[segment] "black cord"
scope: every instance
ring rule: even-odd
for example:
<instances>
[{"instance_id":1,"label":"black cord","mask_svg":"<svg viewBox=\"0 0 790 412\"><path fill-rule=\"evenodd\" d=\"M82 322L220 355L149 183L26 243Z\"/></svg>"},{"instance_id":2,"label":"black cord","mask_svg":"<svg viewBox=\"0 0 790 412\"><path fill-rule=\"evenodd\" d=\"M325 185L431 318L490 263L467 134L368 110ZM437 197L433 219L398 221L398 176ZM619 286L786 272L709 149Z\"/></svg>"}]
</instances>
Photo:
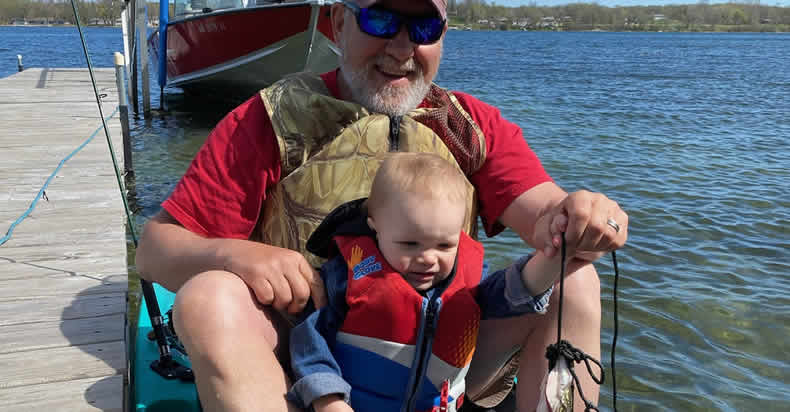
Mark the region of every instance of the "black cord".
<instances>
[{"instance_id":1,"label":"black cord","mask_svg":"<svg viewBox=\"0 0 790 412\"><path fill-rule=\"evenodd\" d=\"M599 385L603 384L605 379L605 372L600 362L578 349L572 346L568 341L562 340L562 319L564 296L564 288L566 249L566 242L564 232L562 236L559 298L557 324L557 342L547 347L546 356L549 361L549 370L553 369L561 355L567 362L570 374L582 400L585 404L585 411L600 411L597 407L586 399L574 369L574 363L584 362L593 381ZM612 257L615 275L613 291L614 311L614 331L610 355L611 359L613 395L613 410L617 411L616 403L617 397L615 371L615 357L616 343L618 336L618 325L617 292L619 273L616 257L616 253L612 250ZM591 362L599 367L600 379L593 373Z\"/></svg>"},{"instance_id":2,"label":"black cord","mask_svg":"<svg viewBox=\"0 0 790 412\"><path fill-rule=\"evenodd\" d=\"M618 302L617 298L619 273L615 251L612 251L612 257L614 272L615 274L613 286L613 318L614 322L613 329L614 329L611 348L610 362L611 364L612 385L613 399L613 407L616 412L617 408L616 372L615 361L615 352L618 335Z\"/></svg>"},{"instance_id":3,"label":"black cord","mask_svg":"<svg viewBox=\"0 0 790 412\"><path fill-rule=\"evenodd\" d=\"M561 338L562 324L562 319L564 296L564 284L565 272L566 248L565 235L563 231L562 236L561 254L560 273L560 284L559 301L558 310L557 341L556 345L559 346L562 340Z\"/></svg>"}]
</instances>

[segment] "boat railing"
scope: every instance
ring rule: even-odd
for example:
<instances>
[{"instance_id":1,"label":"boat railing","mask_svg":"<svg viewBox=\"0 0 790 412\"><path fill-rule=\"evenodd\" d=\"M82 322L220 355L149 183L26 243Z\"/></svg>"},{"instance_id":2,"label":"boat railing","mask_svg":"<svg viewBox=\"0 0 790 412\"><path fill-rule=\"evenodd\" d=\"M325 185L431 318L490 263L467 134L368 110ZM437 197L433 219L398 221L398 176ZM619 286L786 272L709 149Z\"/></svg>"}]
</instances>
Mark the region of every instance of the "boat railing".
<instances>
[{"instance_id":1,"label":"boat railing","mask_svg":"<svg viewBox=\"0 0 790 412\"><path fill-rule=\"evenodd\" d=\"M203 13L208 9L212 11L217 10L244 7L245 0L175 0L174 13L176 17L186 16Z\"/></svg>"},{"instance_id":2,"label":"boat railing","mask_svg":"<svg viewBox=\"0 0 790 412\"><path fill-rule=\"evenodd\" d=\"M173 0L174 6L174 17L188 17L194 15L221 10L237 8L244 8L262 6L286 3L302 2L305 0Z\"/></svg>"}]
</instances>

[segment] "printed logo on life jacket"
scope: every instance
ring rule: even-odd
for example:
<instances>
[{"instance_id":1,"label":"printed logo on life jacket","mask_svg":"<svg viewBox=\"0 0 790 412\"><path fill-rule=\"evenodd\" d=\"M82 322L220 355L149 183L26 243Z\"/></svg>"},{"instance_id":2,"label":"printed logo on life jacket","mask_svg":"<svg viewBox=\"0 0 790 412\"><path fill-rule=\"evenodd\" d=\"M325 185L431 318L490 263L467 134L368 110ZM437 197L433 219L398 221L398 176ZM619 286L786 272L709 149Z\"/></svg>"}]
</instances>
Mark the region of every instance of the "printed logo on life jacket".
<instances>
[{"instance_id":1,"label":"printed logo on life jacket","mask_svg":"<svg viewBox=\"0 0 790 412\"><path fill-rule=\"evenodd\" d=\"M370 256L362 260L362 249L356 244L351 251L351 256L347 263L349 267L351 267L353 271L353 279L356 280L361 278L369 274L382 270L382 264L375 261L375 256Z\"/></svg>"}]
</instances>

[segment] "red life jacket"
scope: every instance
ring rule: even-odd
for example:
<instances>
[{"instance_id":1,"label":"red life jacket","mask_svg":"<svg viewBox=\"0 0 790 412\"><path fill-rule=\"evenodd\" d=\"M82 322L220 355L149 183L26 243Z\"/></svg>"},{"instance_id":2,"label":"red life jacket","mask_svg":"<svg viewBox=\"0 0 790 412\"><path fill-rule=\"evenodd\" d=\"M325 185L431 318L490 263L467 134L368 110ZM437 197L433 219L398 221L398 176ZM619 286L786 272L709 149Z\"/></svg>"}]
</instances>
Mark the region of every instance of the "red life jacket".
<instances>
[{"instance_id":1,"label":"red life jacket","mask_svg":"<svg viewBox=\"0 0 790 412\"><path fill-rule=\"evenodd\" d=\"M337 236L333 238L348 267L348 282L346 296L348 310L339 331L333 353L341 366L343 377L352 386L351 405L355 410L398 411L430 411L437 402L441 403L443 386L449 412L455 410L462 400L465 388L464 379L476 345L481 311L475 299L477 287L481 280L484 253L482 245L462 232L454 274L442 291L438 285L430 298L419 293L388 264L378 249L374 239L368 236Z\"/></svg>"}]
</instances>

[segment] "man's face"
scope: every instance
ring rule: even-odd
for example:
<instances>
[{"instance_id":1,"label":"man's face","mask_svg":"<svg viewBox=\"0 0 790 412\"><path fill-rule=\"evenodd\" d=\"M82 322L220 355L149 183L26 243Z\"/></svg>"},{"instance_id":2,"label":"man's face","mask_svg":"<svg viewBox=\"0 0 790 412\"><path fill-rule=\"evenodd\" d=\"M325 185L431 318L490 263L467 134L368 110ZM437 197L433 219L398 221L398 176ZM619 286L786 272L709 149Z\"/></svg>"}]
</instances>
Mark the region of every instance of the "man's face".
<instances>
[{"instance_id":1,"label":"man's face","mask_svg":"<svg viewBox=\"0 0 790 412\"><path fill-rule=\"evenodd\" d=\"M375 112L391 115L402 115L417 107L426 95L437 72L441 57L443 38L434 44L422 45L411 43L405 25L393 39L376 38L363 32L359 28L354 13L339 2L332 7L332 21L336 39L341 50L339 85L342 98L356 102ZM411 16L425 16L437 13L429 1L422 0L380 0L376 5Z\"/></svg>"}]
</instances>

